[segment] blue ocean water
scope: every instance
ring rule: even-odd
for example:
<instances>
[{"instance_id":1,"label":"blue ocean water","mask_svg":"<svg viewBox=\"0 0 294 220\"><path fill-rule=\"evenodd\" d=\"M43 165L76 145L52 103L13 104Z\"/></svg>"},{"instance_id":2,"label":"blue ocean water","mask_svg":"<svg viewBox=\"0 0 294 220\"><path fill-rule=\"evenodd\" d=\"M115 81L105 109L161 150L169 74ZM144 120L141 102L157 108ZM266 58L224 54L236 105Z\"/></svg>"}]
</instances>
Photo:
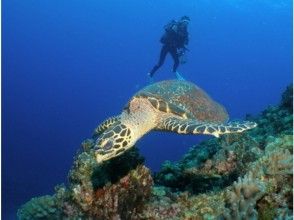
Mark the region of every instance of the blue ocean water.
<instances>
[{"instance_id":1,"label":"blue ocean water","mask_svg":"<svg viewBox=\"0 0 294 220\"><path fill-rule=\"evenodd\" d=\"M119 114L123 106L134 93L148 83L147 73L158 60L160 46L159 39L163 32L163 27L169 20L188 15L191 19L189 27L190 38L188 58L188 62L178 68L184 77L201 87L216 100L226 107L232 119L244 118L245 114L257 114L267 106L277 104L284 89L292 80L292 0L232 0L228 1L208 0L161 0L136 1L132 0L119 1L111 0L104 1L26 0L3 0L2 40L2 219L14 219L17 208L32 197L52 193L55 185L66 181L67 173L71 166L73 158L83 140L90 137L94 128L107 117ZM146 165L156 171L164 160L178 160L190 147L208 136L184 136L152 132L137 143L146 159ZM165 64L155 75L155 81L174 78L171 72L172 62L171 58L167 57Z\"/></svg>"}]
</instances>

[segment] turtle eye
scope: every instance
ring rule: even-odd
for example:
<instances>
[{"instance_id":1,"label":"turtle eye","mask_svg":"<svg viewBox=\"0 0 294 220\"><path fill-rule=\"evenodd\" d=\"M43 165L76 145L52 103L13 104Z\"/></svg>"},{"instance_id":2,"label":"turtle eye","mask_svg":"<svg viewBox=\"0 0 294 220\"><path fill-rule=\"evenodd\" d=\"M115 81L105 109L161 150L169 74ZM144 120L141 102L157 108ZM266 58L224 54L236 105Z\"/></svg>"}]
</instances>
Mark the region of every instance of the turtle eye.
<instances>
[{"instance_id":1,"label":"turtle eye","mask_svg":"<svg viewBox=\"0 0 294 220\"><path fill-rule=\"evenodd\" d=\"M104 139L100 138L102 139L98 139L96 142L95 148L96 150L100 149L101 151L103 148L103 151L108 150L110 150L111 149L113 145L113 141L110 139L111 140Z\"/></svg>"},{"instance_id":2,"label":"turtle eye","mask_svg":"<svg viewBox=\"0 0 294 220\"><path fill-rule=\"evenodd\" d=\"M113 140L111 139L98 139L96 143L96 144L95 148L97 149L110 150L112 148L113 144Z\"/></svg>"},{"instance_id":3,"label":"turtle eye","mask_svg":"<svg viewBox=\"0 0 294 220\"><path fill-rule=\"evenodd\" d=\"M104 150L110 150L111 149L113 145L113 141L111 140L107 140L107 141L103 147Z\"/></svg>"}]
</instances>

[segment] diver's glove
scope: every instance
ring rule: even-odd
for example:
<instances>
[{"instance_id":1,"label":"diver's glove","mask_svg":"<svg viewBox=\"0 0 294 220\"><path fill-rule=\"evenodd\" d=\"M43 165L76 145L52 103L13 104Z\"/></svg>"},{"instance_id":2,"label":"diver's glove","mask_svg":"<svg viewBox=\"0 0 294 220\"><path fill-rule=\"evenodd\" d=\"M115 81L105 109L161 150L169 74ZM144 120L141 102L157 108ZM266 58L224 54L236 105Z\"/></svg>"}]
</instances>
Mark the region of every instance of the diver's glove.
<instances>
[{"instance_id":1,"label":"diver's glove","mask_svg":"<svg viewBox=\"0 0 294 220\"><path fill-rule=\"evenodd\" d=\"M178 49L177 48L177 53L179 60L180 64L185 64L187 62L186 55L186 51L189 50L185 47L183 47Z\"/></svg>"},{"instance_id":2,"label":"diver's glove","mask_svg":"<svg viewBox=\"0 0 294 220\"><path fill-rule=\"evenodd\" d=\"M177 50L177 54L179 57L184 55L186 51L185 48L180 48L178 49Z\"/></svg>"}]
</instances>

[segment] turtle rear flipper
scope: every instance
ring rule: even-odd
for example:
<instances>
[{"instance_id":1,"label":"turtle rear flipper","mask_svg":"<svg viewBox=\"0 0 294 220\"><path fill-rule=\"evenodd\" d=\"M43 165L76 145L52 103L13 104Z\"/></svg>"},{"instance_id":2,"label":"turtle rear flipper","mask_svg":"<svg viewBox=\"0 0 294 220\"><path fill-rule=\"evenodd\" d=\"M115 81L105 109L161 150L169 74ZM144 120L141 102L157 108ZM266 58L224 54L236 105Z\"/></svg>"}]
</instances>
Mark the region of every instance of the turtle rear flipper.
<instances>
[{"instance_id":1,"label":"turtle rear flipper","mask_svg":"<svg viewBox=\"0 0 294 220\"><path fill-rule=\"evenodd\" d=\"M216 137L218 137L223 134L234 133L239 133L249 129L251 129L257 126L258 125L254 122L245 121L241 122L219 123L200 122L196 120L190 119L181 119L173 117L164 120L156 129L157 130L175 132L181 134L203 134L212 135Z\"/></svg>"},{"instance_id":2,"label":"turtle rear flipper","mask_svg":"<svg viewBox=\"0 0 294 220\"><path fill-rule=\"evenodd\" d=\"M96 137L100 135L106 130L110 127L117 123L119 120L120 122L120 116L112 116L114 117L110 117L103 121L94 131L94 132L93 136Z\"/></svg>"}]
</instances>

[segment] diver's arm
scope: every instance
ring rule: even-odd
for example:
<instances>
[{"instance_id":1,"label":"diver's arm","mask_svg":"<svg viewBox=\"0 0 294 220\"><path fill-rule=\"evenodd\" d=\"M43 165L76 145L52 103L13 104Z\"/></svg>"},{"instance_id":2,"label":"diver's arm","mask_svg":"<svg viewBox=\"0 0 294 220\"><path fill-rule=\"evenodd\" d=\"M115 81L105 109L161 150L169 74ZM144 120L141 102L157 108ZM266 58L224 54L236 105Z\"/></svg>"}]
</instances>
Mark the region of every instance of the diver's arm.
<instances>
[{"instance_id":1,"label":"diver's arm","mask_svg":"<svg viewBox=\"0 0 294 220\"><path fill-rule=\"evenodd\" d=\"M187 46L189 41L188 36L185 36L182 40L180 45L179 48L189 51L187 47L185 46Z\"/></svg>"}]
</instances>

